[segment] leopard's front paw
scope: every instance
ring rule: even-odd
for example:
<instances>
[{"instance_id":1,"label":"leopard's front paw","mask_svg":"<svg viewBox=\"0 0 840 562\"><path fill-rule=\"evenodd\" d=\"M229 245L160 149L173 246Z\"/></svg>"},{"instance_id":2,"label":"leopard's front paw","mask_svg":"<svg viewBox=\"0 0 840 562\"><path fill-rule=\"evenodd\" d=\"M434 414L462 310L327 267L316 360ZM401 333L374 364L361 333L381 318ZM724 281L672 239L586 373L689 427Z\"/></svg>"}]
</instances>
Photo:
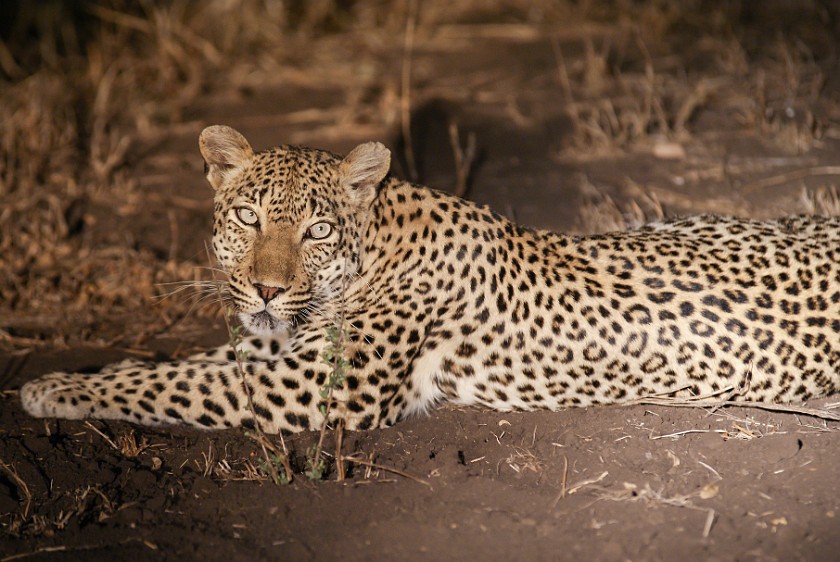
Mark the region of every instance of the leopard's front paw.
<instances>
[{"instance_id":1,"label":"leopard's front paw","mask_svg":"<svg viewBox=\"0 0 840 562\"><path fill-rule=\"evenodd\" d=\"M69 419L81 419L90 416L94 411L94 400L79 379L84 375L70 375L63 373L54 373L26 383L20 390L21 403L25 411L35 417L57 417Z\"/></svg>"}]
</instances>

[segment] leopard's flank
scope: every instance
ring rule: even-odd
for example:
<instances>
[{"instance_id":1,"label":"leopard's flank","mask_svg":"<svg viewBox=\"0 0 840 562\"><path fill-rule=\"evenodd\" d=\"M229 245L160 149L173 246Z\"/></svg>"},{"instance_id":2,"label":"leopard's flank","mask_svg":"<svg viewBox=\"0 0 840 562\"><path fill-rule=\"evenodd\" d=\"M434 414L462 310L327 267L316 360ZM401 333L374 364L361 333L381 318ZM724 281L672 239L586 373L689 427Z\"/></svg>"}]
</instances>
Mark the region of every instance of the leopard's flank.
<instances>
[{"instance_id":1,"label":"leopard's flank","mask_svg":"<svg viewBox=\"0 0 840 562\"><path fill-rule=\"evenodd\" d=\"M244 375L253 392L254 409L249 411L233 351L227 347L179 361L154 364L130 362L108 366L99 374L52 373L26 384L21 391L23 406L32 416L123 419L143 424L183 423L206 428L252 425L257 415L267 432L298 431L322 425L320 389L331 370L320 354L329 345L327 331L343 316L347 332L346 355L352 367L330 413L352 430L386 426L447 401L504 410L555 409L625 401L652 394L701 395L744 384L741 399L788 402L831 393L840 389L840 218L800 217L767 222L706 216L659 222L634 231L579 237L521 228L487 208L388 176L390 153L381 143L363 143L343 158L324 151L288 146L255 153L242 135L227 126L212 126L201 133L200 146L215 195L213 251L229 277L228 292L243 325L255 336L245 339Z\"/></svg>"}]
</instances>

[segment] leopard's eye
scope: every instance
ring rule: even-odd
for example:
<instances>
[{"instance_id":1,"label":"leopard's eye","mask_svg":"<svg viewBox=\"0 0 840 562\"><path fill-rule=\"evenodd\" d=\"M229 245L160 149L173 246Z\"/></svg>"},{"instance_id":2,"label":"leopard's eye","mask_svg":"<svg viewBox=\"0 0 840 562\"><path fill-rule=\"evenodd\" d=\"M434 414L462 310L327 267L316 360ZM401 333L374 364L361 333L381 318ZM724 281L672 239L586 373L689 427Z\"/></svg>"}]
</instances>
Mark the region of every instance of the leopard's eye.
<instances>
[{"instance_id":1,"label":"leopard's eye","mask_svg":"<svg viewBox=\"0 0 840 562\"><path fill-rule=\"evenodd\" d=\"M320 222L313 225L309 228L307 232L307 236L312 239L319 240L323 239L327 237L331 234L332 230L332 225L326 222Z\"/></svg>"},{"instance_id":2,"label":"leopard's eye","mask_svg":"<svg viewBox=\"0 0 840 562\"><path fill-rule=\"evenodd\" d=\"M239 207L234 210L237 217L243 224L250 226L255 226L258 222L258 216L256 212L249 208L245 207Z\"/></svg>"}]
</instances>

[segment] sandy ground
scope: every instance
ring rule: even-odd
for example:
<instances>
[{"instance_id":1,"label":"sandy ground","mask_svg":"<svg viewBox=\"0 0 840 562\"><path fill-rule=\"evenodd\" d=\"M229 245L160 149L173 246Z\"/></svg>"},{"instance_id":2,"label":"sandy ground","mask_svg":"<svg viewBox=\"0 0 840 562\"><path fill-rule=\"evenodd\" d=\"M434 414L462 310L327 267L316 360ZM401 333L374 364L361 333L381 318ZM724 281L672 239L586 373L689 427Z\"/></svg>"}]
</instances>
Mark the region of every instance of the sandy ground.
<instances>
[{"instance_id":1,"label":"sandy ground","mask_svg":"<svg viewBox=\"0 0 840 562\"><path fill-rule=\"evenodd\" d=\"M344 434L343 454L356 454L368 464L348 464L348 479L339 483L334 465L323 482L310 481L303 474L304 453L318 437L308 433L286 438L296 475L291 485L274 486L260 473L258 445L241 431L205 432L180 428L151 429L113 422L34 421L21 411L15 390L27 380L55 369L93 371L122 357L176 357L227 341L220 317L204 313L169 319L165 306L147 304L79 317L56 304L53 315L9 313L0 326L9 335L0 359L0 560L508 560L837 560L840 552L840 424L806 416L744 408L708 409L659 406L619 406L532 413L503 413L446 408L388 429ZM503 13L419 30L412 45L411 150L417 162L410 164L399 114L399 80L405 61L403 36L373 44L352 33L308 40L317 64L337 49L366 53L382 81L368 79L357 98L375 97L374 111L397 107L393 120L359 117L343 122L353 89L301 79L248 88L210 90L198 96L167 134L134 145L124 169L136 183L130 199L118 202L117 195L84 200L80 211L83 235L93 245L138 248L171 262L203 264L213 211L195 140L202 126L219 122L239 128L258 149L289 141L345 152L359 142L378 138L393 148L396 173L448 191L458 185L450 125L457 125L459 145L475 144L466 195L528 225L583 233L622 228L664 215L710 212L766 217L806 212L840 213L840 199L832 181L840 149L836 55L824 47L837 32L816 8L799 27L783 10L776 19L747 18L705 34L687 22L660 45L642 43L621 25L592 18L547 26ZM150 327L140 339L123 335L144 323ZM810 404L836 408L837 396ZM775 31L777 47L761 40ZM352 71L363 80L364 64Z\"/></svg>"}]
</instances>

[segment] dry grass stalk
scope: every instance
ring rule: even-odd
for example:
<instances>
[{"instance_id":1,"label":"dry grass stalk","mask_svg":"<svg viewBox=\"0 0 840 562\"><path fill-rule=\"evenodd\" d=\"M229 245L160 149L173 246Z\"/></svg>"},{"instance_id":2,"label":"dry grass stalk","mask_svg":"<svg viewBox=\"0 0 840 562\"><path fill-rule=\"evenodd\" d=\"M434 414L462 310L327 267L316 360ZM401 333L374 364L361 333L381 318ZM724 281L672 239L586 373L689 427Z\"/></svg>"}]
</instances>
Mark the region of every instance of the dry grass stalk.
<instances>
[{"instance_id":1,"label":"dry grass stalk","mask_svg":"<svg viewBox=\"0 0 840 562\"><path fill-rule=\"evenodd\" d=\"M522 447L513 446L513 451L505 461L508 466L518 474L520 474L525 471L529 471L538 474L542 472L545 465L534 453Z\"/></svg>"},{"instance_id":2,"label":"dry grass stalk","mask_svg":"<svg viewBox=\"0 0 840 562\"><path fill-rule=\"evenodd\" d=\"M145 451L152 448L161 446L149 444L145 436L142 436L138 443L134 430L131 430L118 436L115 441L108 436L89 421L85 421L84 425L101 437L111 447L122 454L125 458L135 458Z\"/></svg>"},{"instance_id":3,"label":"dry grass stalk","mask_svg":"<svg viewBox=\"0 0 840 562\"><path fill-rule=\"evenodd\" d=\"M557 68L560 84L567 102L568 113L574 129L575 137L580 137L583 133L583 128L579 110L575 102L566 64L557 37L553 37L551 43Z\"/></svg>"},{"instance_id":4,"label":"dry grass stalk","mask_svg":"<svg viewBox=\"0 0 840 562\"><path fill-rule=\"evenodd\" d=\"M807 214L816 214L828 216L840 216L840 191L835 185L822 185L813 190L802 188L801 200Z\"/></svg>"},{"instance_id":5,"label":"dry grass stalk","mask_svg":"<svg viewBox=\"0 0 840 562\"><path fill-rule=\"evenodd\" d=\"M608 61L611 44L610 37L605 37L600 51L596 52L593 40L591 36L587 35L584 39L585 53L585 67L583 77L583 83L584 89L594 95L599 95L604 89L608 82ZM557 53L559 49L555 46L555 57L557 60ZM554 43L556 46L556 39Z\"/></svg>"},{"instance_id":6,"label":"dry grass stalk","mask_svg":"<svg viewBox=\"0 0 840 562\"><path fill-rule=\"evenodd\" d=\"M41 555L42 554L46 554L62 552L66 552L70 549L65 545L59 545L55 546L45 546L37 548L33 551L25 552L7 556L0 558L0 562L11 562Z\"/></svg>"},{"instance_id":7,"label":"dry grass stalk","mask_svg":"<svg viewBox=\"0 0 840 562\"><path fill-rule=\"evenodd\" d=\"M24 552L0 558L0 562L12 562L38 556L45 554L96 551L103 547L99 542L95 544L75 546L60 545L39 547L32 551ZM158 551L158 546L149 540L136 537L131 537L115 543L118 545L126 545L139 542L151 550Z\"/></svg>"},{"instance_id":8,"label":"dry grass stalk","mask_svg":"<svg viewBox=\"0 0 840 562\"><path fill-rule=\"evenodd\" d=\"M87 513L100 522L105 520L118 511L132 505L130 503L119 506L97 486L86 486L86 487L58 493L58 497L66 500L68 507L51 516L45 516L35 512L26 518L19 518L11 524L7 531L17 536L24 535L36 537L44 535L52 536L56 530L65 529L73 518L79 518Z\"/></svg>"},{"instance_id":9,"label":"dry grass stalk","mask_svg":"<svg viewBox=\"0 0 840 562\"><path fill-rule=\"evenodd\" d=\"M554 501L551 505L552 508L556 508L558 503L564 498L565 498L568 491L566 487L566 480L568 476L569 470L569 459L563 454L563 475L560 480L560 492L554 500ZM605 472L601 478L606 478L606 474Z\"/></svg>"},{"instance_id":10,"label":"dry grass stalk","mask_svg":"<svg viewBox=\"0 0 840 562\"><path fill-rule=\"evenodd\" d=\"M580 176L579 187L583 201L579 213L580 231L587 234L626 230L630 228L636 228L655 220L661 220L665 215L664 209L657 195L653 192L638 185L628 179L621 191L621 200L625 201L622 208L615 199L590 182L586 176Z\"/></svg>"},{"instance_id":11,"label":"dry grass stalk","mask_svg":"<svg viewBox=\"0 0 840 562\"><path fill-rule=\"evenodd\" d=\"M419 176L415 158L411 128L411 74L417 6L416 0L408 0L408 12L406 20L404 36L402 65L400 106L401 114L401 130L404 146L404 152L410 180L415 182L419 180Z\"/></svg>"},{"instance_id":12,"label":"dry grass stalk","mask_svg":"<svg viewBox=\"0 0 840 562\"><path fill-rule=\"evenodd\" d=\"M605 479L609 475L608 471L605 471L595 477L579 481L565 489L565 493L562 495L571 495L584 488L600 482Z\"/></svg>"},{"instance_id":13,"label":"dry grass stalk","mask_svg":"<svg viewBox=\"0 0 840 562\"><path fill-rule=\"evenodd\" d=\"M346 322L346 298L347 290L350 279L349 275L343 275L340 292L339 315L334 324L326 329L327 344L321 351L321 358L330 368L325 380L319 390L319 394L322 400L320 410L323 417L321 424L317 444L307 452L307 467L306 474L311 479L320 480L326 472L326 464L322 456L324 452L324 444L327 431L330 427L330 417L334 407L338 405L335 395L336 391L345 388L346 380L346 373L352 366L345 356L345 345L348 336Z\"/></svg>"},{"instance_id":14,"label":"dry grass stalk","mask_svg":"<svg viewBox=\"0 0 840 562\"><path fill-rule=\"evenodd\" d=\"M817 166L803 169L795 170L772 176L766 177L746 184L741 188L746 193L766 188L773 187L796 181L800 181L811 177L826 176L840 176L840 166Z\"/></svg>"},{"instance_id":15,"label":"dry grass stalk","mask_svg":"<svg viewBox=\"0 0 840 562\"><path fill-rule=\"evenodd\" d=\"M626 502L642 502L652 505L663 505L701 511L707 513L702 532L703 538L708 538L716 516L713 509L696 506L690 501L695 496L703 498L705 488L692 494L669 496L664 495L662 491L653 490L647 482L640 490L637 485L625 482L623 489L617 491L601 490L597 492L599 499Z\"/></svg>"},{"instance_id":16,"label":"dry grass stalk","mask_svg":"<svg viewBox=\"0 0 840 562\"><path fill-rule=\"evenodd\" d=\"M456 179L456 183L453 193L459 197L465 197L470 187L470 174L475 160L476 152L476 138L474 133L470 132L467 137L466 147L462 146L458 127L455 122L451 122L448 129L449 133L450 144L452 148L455 165Z\"/></svg>"},{"instance_id":17,"label":"dry grass stalk","mask_svg":"<svg viewBox=\"0 0 840 562\"><path fill-rule=\"evenodd\" d=\"M283 435L279 434L282 447L282 452L267 438L258 415L254 406L252 389L246 378L246 372L243 365L244 353L238 348L241 341L240 328L233 328L230 319L232 310L228 307L224 316L226 328L230 337L229 343L233 350L236 360L237 370L246 400L248 410L251 414L255 432L247 434L258 443L263 454L264 467L274 484L278 485L291 482L293 478L288 461L288 453ZM285 475L281 476L278 470L278 462L284 467ZM219 289L221 298L221 289Z\"/></svg>"},{"instance_id":18,"label":"dry grass stalk","mask_svg":"<svg viewBox=\"0 0 840 562\"><path fill-rule=\"evenodd\" d=\"M653 436L652 434L649 439L656 440L668 438L673 438L683 436L683 435L701 433L703 434L708 433L715 433L724 434L727 432L724 430L716 430L694 429L688 429L667 434Z\"/></svg>"},{"instance_id":19,"label":"dry grass stalk","mask_svg":"<svg viewBox=\"0 0 840 562\"><path fill-rule=\"evenodd\" d=\"M761 422L748 417L742 417L736 416L726 410L718 409L717 411L709 412L710 414L733 422L733 427L736 427L735 423L746 425L744 426L755 428L750 431L756 431L763 434L775 433L780 428L779 424ZM825 409L831 409L829 406Z\"/></svg>"},{"instance_id":20,"label":"dry grass stalk","mask_svg":"<svg viewBox=\"0 0 840 562\"><path fill-rule=\"evenodd\" d=\"M561 482L561 490L560 494L555 502L555 507L558 500L566 497L567 489L568 461L568 458L564 454L564 460L562 477Z\"/></svg>"},{"instance_id":21,"label":"dry grass stalk","mask_svg":"<svg viewBox=\"0 0 840 562\"><path fill-rule=\"evenodd\" d=\"M138 442L136 438L135 433L132 429L131 431L118 435L117 442L121 453L128 458L135 458L148 449L156 447L156 445L149 444L145 436L142 436Z\"/></svg>"},{"instance_id":22,"label":"dry grass stalk","mask_svg":"<svg viewBox=\"0 0 840 562\"><path fill-rule=\"evenodd\" d=\"M674 395L686 390L687 386L673 389L668 391L623 402L628 405L655 405L679 407L711 408L710 413L714 414L718 409L727 406L733 406L807 415L828 421L840 421L840 413L833 412L828 409L811 408L797 405L735 399L745 396L749 390L752 379L753 366L750 364L737 384L733 384L710 393L682 398Z\"/></svg>"},{"instance_id":23,"label":"dry grass stalk","mask_svg":"<svg viewBox=\"0 0 840 562\"><path fill-rule=\"evenodd\" d=\"M218 457L214 443L210 442L208 446L208 452L201 452L201 459L192 459L195 465L205 478L214 478L224 481L264 481L270 478L265 469L258 468L250 459L229 460L226 446L222 459ZM283 468L291 472L290 468Z\"/></svg>"},{"instance_id":24,"label":"dry grass stalk","mask_svg":"<svg viewBox=\"0 0 840 562\"><path fill-rule=\"evenodd\" d=\"M55 327L58 307L70 317L96 319L126 310L141 311L154 293L154 281L166 281L172 271L146 250L127 249L124 244L112 242L109 248L94 249L88 236L89 203L121 205L135 186L118 175L135 141L155 138L167 120L178 121L182 109L201 92L208 72L242 49L270 38L273 44L284 41L283 33L268 33L266 20L258 28L266 34L239 34L248 40L216 42L220 21L242 24L244 17L225 2L210 2L195 11L167 5L119 6L101 3L81 9L57 4L33 5L20 25L43 26L37 44L12 45L23 54L34 53L50 63L39 69L19 69L7 45L0 46L0 63L14 81L0 87L0 121L4 124L0 138L0 266L0 315L19 323L22 313L48 313L54 316L43 325ZM4 346L22 347L31 343L12 336L3 339ZM81 340L90 340L93 334L74 325L72 330ZM105 252L128 257L124 264L114 264ZM176 316L185 312L182 302L168 302ZM54 38L58 35L70 42L58 48ZM143 193L137 209L149 204ZM149 325L148 318L138 318L136 323ZM78 33L77 25L85 25L85 34ZM241 11L256 12L256 4ZM38 345L43 339L30 338Z\"/></svg>"},{"instance_id":25,"label":"dry grass stalk","mask_svg":"<svg viewBox=\"0 0 840 562\"><path fill-rule=\"evenodd\" d=\"M84 425L100 436L104 441L116 451L120 451L120 447L109 437L96 427L89 422L91 421L85 421Z\"/></svg>"},{"instance_id":26,"label":"dry grass stalk","mask_svg":"<svg viewBox=\"0 0 840 562\"><path fill-rule=\"evenodd\" d=\"M255 432L246 434L259 444L263 455L264 468L275 485L290 483L294 479L288 459L289 455L282 433L280 435L281 451L269 440L264 431L260 420L254 407L252 386L248 383L243 362L247 354L239 348L242 340L241 326L234 327L231 323L231 317L234 310L229 306L225 306L223 318L229 338L228 343L234 353L237 370L246 400L247 408L251 415ZM225 284L224 280L220 281L216 278L217 274L225 274L224 270L210 266L209 269L213 275L212 287L216 292L219 302L226 302L225 295L223 291ZM209 247L205 246L208 262L213 263ZM278 463L282 466L285 473L282 477L278 470Z\"/></svg>"},{"instance_id":27,"label":"dry grass stalk","mask_svg":"<svg viewBox=\"0 0 840 562\"><path fill-rule=\"evenodd\" d=\"M21 520L20 522L26 521L29 517L29 513L32 502L32 496L28 486L24 480L19 475L14 467L0 460L0 469L7 474L18 489L25 503L22 511L20 514Z\"/></svg>"},{"instance_id":28,"label":"dry grass stalk","mask_svg":"<svg viewBox=\"0 0 840 562\"><path fill-rule=\"evenodd\" d=\"M659 131L664 133L669 131L668 121L664 114L662 107L661 99L657 95L657 80L652 59L649 51L638 30L634 37L638 48L642 55L644 60L645 69L644 78L644 97L643 106L640 118L641 125L637 129L637 133L642 134L648 129L648 125L653 119L657 122Z\"/></svg>"},{"instance_id":29,"label":"dry grass stalk","mask_svg":"<svg viewBox=\"0 0 840 562\"><path fill-rule=\"evenodd\" d=\"M203 463L200 463L197 458L194 461L196 465L202 472L202 476L206 478L215 472L215 449L212 442L208 445L208 453L201 452Z\"/></svg>"},{"instance_id":30,"label":"dry grass stalk","mask_svg":"<svg viewBox=\"0 0 840 562\"><path fill-rule=\"evenodd\" d=\"M370 469L382 470L408 479L426 486L431 490L432 488L430 483L406 472L395 468L382 465L360 457L361 453L351 455L343 455L336 461L343 462L347 462L364 466ZM369 478L371 474L367 473L367 478Z\"/></svg>"},{"instance_id":31,"label":"dry grass stalk","mask_svg":"<svg viewBox=\"0 0 840 562\"><path fill-rule=\"evenodd\" d=\"M289 460L289 454L282 433L280 436L281 448L279 449L265 434L261 432L254 435L250 435L260 446L263 452L265 462L269 463L273 468L272 479L275 484L284 484L292 482L294 477ZM276 465L278 461L281 465L285 473L285 478L282 478L277 472Z\"/></svg>"},{"instance_id":32,"label":"dry grass stalk","mask_svg":"<svg viewBox=\"0 0 840 562\"><path fill-rule=\"evenodd\" d=\"M699 397L686 399L669 397L650 397L635 399L624 404L652 405L673 407L712 408L718 408L726 406L752 408L775 412L800 414L830 421L840 421L840 413L836 413L826 409L814 408L789 404L782 404L766 402L734 400L717 400Z\"/></svg>"},{"instance_id":33,"label":"dry grass stalk","mask_svg":"<svg viewBox=\"0 0 840 562\"><path fill-rule=\"evenodd\" d=\"M692 116L706 103L712 93L712 89L710 81L706 80L701 80L696 85L689 95L685 98L676 114L673 126L673 130L676 135L684 136L688 134L687 125Z\"/></svg>"},{"instance_id":34,"label":"dry grass stalk","mask_svg":"<svg viewBox=\"0 0 840 562\"><path fill-rule=\"evenodd\" d=\"M344 433L344 419L339 419L335 432L336 434L335 456L337 468L337 481L344 481L346 477L345 468L343 460L342 449Z\"/></svg>"}]
</instances>

